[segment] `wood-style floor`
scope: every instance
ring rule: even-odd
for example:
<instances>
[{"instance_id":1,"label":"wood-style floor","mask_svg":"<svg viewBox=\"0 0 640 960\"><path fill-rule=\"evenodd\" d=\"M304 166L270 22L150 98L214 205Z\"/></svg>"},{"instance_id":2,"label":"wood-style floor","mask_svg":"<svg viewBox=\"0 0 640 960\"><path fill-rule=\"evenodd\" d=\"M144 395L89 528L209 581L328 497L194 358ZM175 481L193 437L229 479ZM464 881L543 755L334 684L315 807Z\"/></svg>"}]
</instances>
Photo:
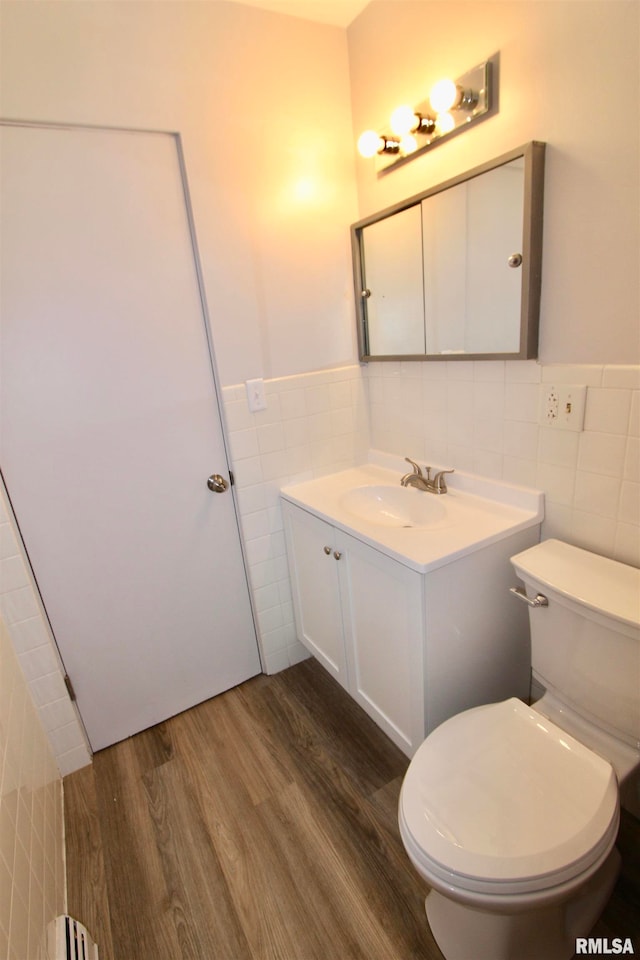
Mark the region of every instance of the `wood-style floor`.
<instances>
[{"instance_id":1,"label":"wood-style floor","mask_svg":"<svg viewBox=\"0 0 640 960\"><path fill-rule=\"evenodd\" d=\"M156 727L95 755L94 764L64 779L69 913L85 924L98 942L102 960L442 960L431 936L424 913L425 886L412 869L399 838L396 816L399 789L408 761L314 660L308 660L274 677L261 676ZM626 817L621 841L626 867L607 910L593 936L634 937L636 952L640 954L640 907L639 824Z\"/></svg>"}]
</instances>

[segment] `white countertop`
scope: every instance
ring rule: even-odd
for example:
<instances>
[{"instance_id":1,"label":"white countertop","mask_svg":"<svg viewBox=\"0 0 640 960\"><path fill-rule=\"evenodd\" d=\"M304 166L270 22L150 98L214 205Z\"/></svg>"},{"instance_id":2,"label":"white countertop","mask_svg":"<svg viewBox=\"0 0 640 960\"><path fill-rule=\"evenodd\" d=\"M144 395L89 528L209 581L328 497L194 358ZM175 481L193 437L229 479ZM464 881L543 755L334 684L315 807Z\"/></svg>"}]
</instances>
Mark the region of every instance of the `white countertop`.
<instances>
[{"instance_id":1,"label":"white countertop","mask_svg":"<svg viewBox=\"0 0 640 960\"><path fill-rule=\"evenodd\" d=\"M394 487L400 485L400 477L411 469L402 459L372 451L369 463L333 474L284 487L280 492L283 498L421 573L437 568L524 529L541 523L544 515L544 495L539 491L456 471L446 477L448 492L442 496L408 487L407 492L413 496L431 498L443 507L444 516L424 526L384 526L352 513L344 503L345 495L357 488L382 485Z\"/></svg>"}]
</instances>

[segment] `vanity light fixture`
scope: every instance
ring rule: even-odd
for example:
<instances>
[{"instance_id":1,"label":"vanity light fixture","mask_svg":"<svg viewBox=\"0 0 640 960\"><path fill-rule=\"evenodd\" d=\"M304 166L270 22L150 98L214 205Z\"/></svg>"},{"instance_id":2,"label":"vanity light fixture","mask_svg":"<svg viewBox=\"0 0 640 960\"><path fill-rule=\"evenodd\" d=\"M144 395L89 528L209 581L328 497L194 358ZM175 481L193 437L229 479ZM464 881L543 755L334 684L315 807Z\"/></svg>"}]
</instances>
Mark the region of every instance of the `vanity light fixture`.
<instances>
[{"instance_id":1,"label":"vanity light fixture","mask_svg":"<svg viewBox=\"0 0 640 960\"><path fill-rule=\"evenodd\" d=\"M472 69L455 81L449 79L438 81L431 90L428 100L414 108L409 105L402 105L393 111L389 123L391 134L369 130L362 134L358 141L358 152L366 158L375 158L377 172L382 172L438 144L445 138L465 130L474 122L486 117L497 110L496 95L492 88L495 84L493 74L497 61L496 56Z\"/></svg>"}]
</instances>

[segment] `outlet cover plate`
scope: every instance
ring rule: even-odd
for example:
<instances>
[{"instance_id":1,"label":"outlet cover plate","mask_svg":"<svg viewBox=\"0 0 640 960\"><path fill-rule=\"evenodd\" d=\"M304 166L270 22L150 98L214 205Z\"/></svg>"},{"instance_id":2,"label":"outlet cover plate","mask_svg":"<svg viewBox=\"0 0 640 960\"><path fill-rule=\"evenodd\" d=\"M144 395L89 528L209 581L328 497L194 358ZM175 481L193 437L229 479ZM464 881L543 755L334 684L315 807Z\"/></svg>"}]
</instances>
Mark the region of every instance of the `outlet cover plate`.
<instances>
[{"instance_id":1,"label":"outlet cover plate","mask_svg":"<svg viewBox=\"0 0 640 960\"><path fill-rule=\"evenodd\" d=\"M565 430L579 432L584 429L584 424L587 389L586 385L571 385L552 384L543 386L540 419L542 425Z\"/></svg>"},{"instance_id":2,"label":"outlet cover plate","mask_svg":"<svg viewBox=\"0 0 640 960\"><path fill-rule=\"evenodd\" d=\"M246 381L246 388L248 405L250 412L255 412L266 409L267 404L264 386L264 382L262 378L259 378Z\"/></svg>"}]
</instances>

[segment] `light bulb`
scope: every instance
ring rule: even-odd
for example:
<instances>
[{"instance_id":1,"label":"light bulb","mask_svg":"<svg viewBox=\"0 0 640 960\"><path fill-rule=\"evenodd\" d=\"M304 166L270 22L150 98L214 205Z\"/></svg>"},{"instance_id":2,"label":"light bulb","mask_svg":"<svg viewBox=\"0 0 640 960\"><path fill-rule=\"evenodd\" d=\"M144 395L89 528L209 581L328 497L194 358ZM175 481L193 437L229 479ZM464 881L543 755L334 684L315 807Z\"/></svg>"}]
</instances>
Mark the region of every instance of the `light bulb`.
<instances>
[{"instance_id":1,"label":"light bulb","mask_svg":"<svg viewBox=\"0 0 640 960\"><path fill-rule=\"evenodd\" d=\"M452 131L455 127L455 120L451 113L444 112L439 114L436 119L436 132L440 135L446 134Z\"/></svg>"},{"instance_id":2,"label":"light bulb","mask_svg":"<svg viewBox=\"0 0 640 960\"><path fill-rule=\"evenodd\" d=\"M410 134L404 134L400 140L400 151L405 155L415 152L418 146L416 138Z\"/></svg>"},{"instance_id":3,"label":"light bulb","mask_svg":"<svg viewBox=\"0 0 640 960\"><path fill-rule=\"evenodd\" d=\"M392 112L390 119L390 124L392 132L398 136L402 136L409 133L414 130L418 122L418 119L412 107L408 105L401 105Z\"/></svg>"},{"instance_id":4,"label":"light bulb","mask_svg":"<svg viewBox=\"0 0 640 960\"><path fill-rule=\"evenodd\" d=\"M385 143L378 133L372 130L366 130L359 138L357 144L357 148L360 155L366 158L374 157L380 150Z\"/></svg>"},{"instance_id":5,"label":"light bulb","mask_svg":"<svg viewBox=\"0 0 640 960\"><path fill-rule=\"evenodd\" d=\"M430 102L436 113L444 113L451 109L456 103L459 96L459 90L455 83L449 79L443 79L434 85L430 93Z\"/></svg>"}]
</instances>

